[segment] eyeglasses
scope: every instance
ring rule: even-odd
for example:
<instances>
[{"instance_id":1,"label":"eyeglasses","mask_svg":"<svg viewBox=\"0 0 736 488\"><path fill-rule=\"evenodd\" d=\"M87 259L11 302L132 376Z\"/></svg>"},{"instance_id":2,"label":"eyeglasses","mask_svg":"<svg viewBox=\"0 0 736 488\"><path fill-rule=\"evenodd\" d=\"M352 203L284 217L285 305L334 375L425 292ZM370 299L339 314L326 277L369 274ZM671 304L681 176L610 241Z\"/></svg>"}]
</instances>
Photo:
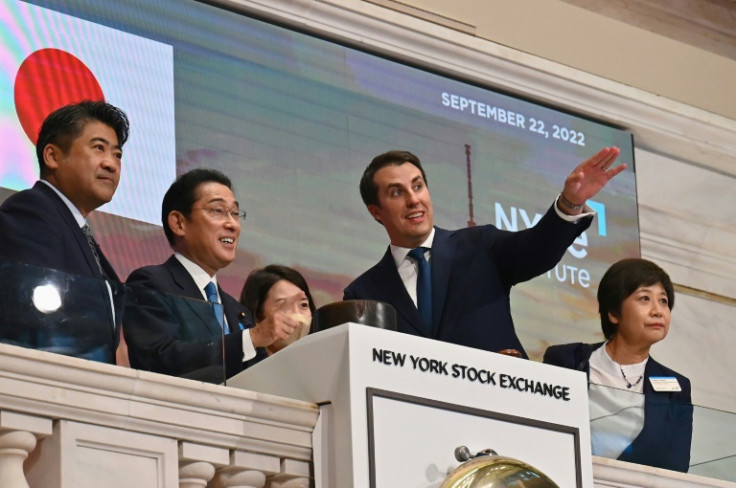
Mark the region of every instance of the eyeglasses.
<instances>
[{"instance_id":1,"label":"eyeglasses","mask_svg":"<svg viewBox=\"0 0 736 488\"><path fill-rule=\"evenodd\" d=\"M212 206L208 207L192 208L192 210L204 210L213 220L224 221L230 217L236 220L245 221L246 217L246 212L236 207L230 208L223 206Z\"/></svg>"}]
</instances>

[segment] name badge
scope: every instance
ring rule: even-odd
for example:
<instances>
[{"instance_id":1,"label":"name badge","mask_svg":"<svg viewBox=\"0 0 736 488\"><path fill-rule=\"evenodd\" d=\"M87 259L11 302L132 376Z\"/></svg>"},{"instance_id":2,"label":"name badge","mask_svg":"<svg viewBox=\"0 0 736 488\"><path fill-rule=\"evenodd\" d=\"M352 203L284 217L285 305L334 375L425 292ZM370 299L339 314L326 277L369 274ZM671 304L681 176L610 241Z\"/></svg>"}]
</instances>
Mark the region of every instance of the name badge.
<instances>
[{"instance_id":1,"label":"name badge","mask_svg":"<svg viewBox=\"0 0 736 488\"><path fill-rule=\"evenodd\" d=\"M678 392L682 391L682 390L678 381L676 377L650 377L649 379L654 390L658 392Z\"/></svg>"}]
</instances>

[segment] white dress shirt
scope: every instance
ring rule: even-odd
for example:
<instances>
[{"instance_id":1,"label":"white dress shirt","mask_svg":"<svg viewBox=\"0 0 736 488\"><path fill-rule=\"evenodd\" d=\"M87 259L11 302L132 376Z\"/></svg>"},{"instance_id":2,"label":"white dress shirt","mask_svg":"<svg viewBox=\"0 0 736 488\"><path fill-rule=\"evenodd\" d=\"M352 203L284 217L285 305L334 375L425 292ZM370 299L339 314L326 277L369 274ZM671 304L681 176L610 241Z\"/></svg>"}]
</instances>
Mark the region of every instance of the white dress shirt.
<instances>
[{"instance_id":1,"label":"white dress shirt","mask_svg":"<svg viewBox=\"0 0 736 488\"><path fill-rule=\"evenodd\" d=\"M637 364L620 366L608 355L605 344L592 353L589 361L590 373L589 403L592 453L596 455L616 459L641 432L644 422L644 410L643 379L629 389L621 372L622 368L629 383L635 383L643 375L648 358Z\"/></svg>"},{"instance_id":2,"label":"white dress shirt","mask_svg":"<svg viewBox=\"0 0 736 488\"><path fill-rule=\"evenodd\" d=\"M72 214L77 224L79 225L80 229L87 224L86 220L77 207L60 191L48 181L42 179L38 181L43 183L53 190L62 200ZM115 309L112 290L110 283L105 279L105 283L107 288L111 306L112 320L112 326L114 329L115 319Z\"/></svg>"},{"instance_id":3,"label":"white dress shirt","mask_svg":"<svg viewBox=\"0 0 736 488\"><path fill-rule=\"evenodd\" d=\"M201 294L204 300L209 300L204 289L209 282L214 282L217 292L218 302L222 303L217 284L217 276L211 276L198 265L179 252L175 253L176 259L181 263L193 279ZM256 356L256 351L251 339L250 334L247 330L242 333L243 362L251 359ZM227 317L224 315L224 320L230 329L234 330L227 321ZM238 327L237 323L235 326Z\"/></svg>"},{"instance_id":4,"label":"white dress shirt","mask_svg":"<svg viewBox=\"0 0 736 488\"><path fill-rule=\"evenodd\" d=\"M396 264L399 275L411 298L415 306L417 306L417 296L416 291L418 271L418 262L407 255L414 248L406 248L397 246L390 244L390 251ZM424 247L428 249L425 252L425 259L431 263L431 249L436 229L432 228L429 236L419 247Z\"/></svg>"}]
</instances>

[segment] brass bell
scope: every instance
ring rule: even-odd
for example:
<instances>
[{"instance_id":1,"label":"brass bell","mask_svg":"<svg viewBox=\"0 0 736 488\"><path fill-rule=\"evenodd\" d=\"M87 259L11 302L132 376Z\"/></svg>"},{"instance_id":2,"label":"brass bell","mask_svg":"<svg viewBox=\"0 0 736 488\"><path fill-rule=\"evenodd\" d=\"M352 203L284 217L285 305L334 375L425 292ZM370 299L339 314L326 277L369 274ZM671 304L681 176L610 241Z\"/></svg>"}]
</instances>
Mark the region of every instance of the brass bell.
<instances>
[{"instance_id":1,"label":"brass bell","mask_svg":"<svg viewBox=\"0 0 736 488\"><path fill-rule=\"evenodd\" d=\"M452 471L439 488L560 488L549 477L537 469L519 460L499 455L491 449L487 449L472 455L466 446L461 446L455 449L455 456L457 460L463 463Z\"/></svg>"}]
</instances>

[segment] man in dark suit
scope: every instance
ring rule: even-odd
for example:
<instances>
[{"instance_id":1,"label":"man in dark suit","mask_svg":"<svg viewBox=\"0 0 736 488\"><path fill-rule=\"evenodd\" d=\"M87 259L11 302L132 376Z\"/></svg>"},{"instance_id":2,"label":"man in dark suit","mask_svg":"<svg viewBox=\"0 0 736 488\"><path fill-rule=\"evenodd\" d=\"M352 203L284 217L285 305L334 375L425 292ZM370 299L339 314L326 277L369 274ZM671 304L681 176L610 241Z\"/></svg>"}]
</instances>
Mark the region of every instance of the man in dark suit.
<instances>
[{"instance_id":1,"label":"man in dark suit","mask_svg":"<svg viewBox=\"0 0 736 488\"><path fill-rule=\"evenodd\" d=\"M361 196L371 215L384 226L390 240L389 248L381 261L351 283L344 291L344 299L368 299L388 302L397 309L398 331L492 351L515 350L527 357L515 332L510 309L509 295L511 287L545 272L558 263L567 248L591 223L593 212L584 204L612 178L626 168L625 164L610 169L620 151L616 148L606 148L577 167L567 178L563 189L555 203L534 227L518 232L502 231L491 225L473 227L452 231L434 227L432 204L424 171L418 158L407 151L391 151L376 157L366 169L360 183ZM429 307L418 302L427 296L431 297ZM432 291L420 292L423 282ZM428 270L429 279L424 278L421 266Z\"/></svg>"},{"instance_id":2,"label":"man in dark suit","mask_svg":"<svg viewBox=\"0 0 736 488\"><path fill-rule=\"evenodd\" d=\"M129 120L121 110L103 101L86 101L59 108L45 119L39 133L36 149L41 179L31 188L12 195L0 207L0 257L6 278L17 276L15 288L4 287L1 296L0 340L17 344L110 363L115 363L115 350L119 336L120 309L114 311L112 296L118 294L118 277L91 234L85 220L91 212L112 199L120 179L122 148L129 134ZM42 306L29 300L30 290L48 280L58 285L55 290L60 302L54 310L41 310Z\"/></svg>"},{"instance_id":3,"label":"man in dark suit","mask_svg":"<svg viewBox=\"0 0 736 488\"><path fill-rule=\"evenodd\" d=\"M129 286L124 329L131 366L156 372L216 383L220 383L266 355L264 348L277 340L287 338L298 325L296 321L281 313L256 324L251 312L217 286L216 272L234 261L241 228L245 216L234 196L229 178L215 170L195 169L179 177L167 191L162 204L162 222L167 239L175 253L164 264L144 267L132 272L127 281Z\"/></svg>"}]
</instances>

